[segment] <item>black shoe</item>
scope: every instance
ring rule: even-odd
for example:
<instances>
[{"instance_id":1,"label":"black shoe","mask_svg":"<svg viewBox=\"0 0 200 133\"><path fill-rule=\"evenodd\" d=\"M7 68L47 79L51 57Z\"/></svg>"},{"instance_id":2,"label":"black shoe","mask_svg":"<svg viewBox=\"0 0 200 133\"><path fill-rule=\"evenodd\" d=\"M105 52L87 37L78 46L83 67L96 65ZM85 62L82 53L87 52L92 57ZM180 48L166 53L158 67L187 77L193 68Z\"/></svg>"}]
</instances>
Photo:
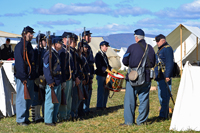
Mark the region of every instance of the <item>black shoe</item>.
<instances>
[{"instance_id":1,"label":"black shoe","mask_svg":"<svg viewBox=\"0 0 200 133\"><path fill-rule=\"evenodd\" d=\"M26 126L27 126L29 125L25 122L18 123L17 121L17 125Z\"/></svg>"},{"instance_id":2,"label":"black shoe","mask_svg":"<svg viewBox=\"0 0 200 133\"><path fill-rule=\"evenodd\" d=\"M161 117L160 116L156 118L160 121L165 121L167 119L163 117Z\"/></svg>"},{"instance_id":3,"label":"black shoe","mask_svg":"<svg viewBox=\"0 0 200 133\"><path fill-rule=\"evenodd\" d=\"M119 124L119 126L128 126L128 125L124 123L120 123L122 124Z\"/></svg>"},{"instance_id":4,"label":"black shoe","mask_svg":"<svg viewBox=\"0 0 200 133\"><path fill-rule=\"evenodd\" d=\"M104 110L110 110L110 108L104 107Z\"/></svg>"},{"instance_id":5,"label":"black shoe","mask_svg":"<svg viewBox=\"0 0 200 133\"><path fill-rule=\"evenodd\" d=\"M56 124L54 123L45 123L45 125L52 126L56 126Z\"/></svg>"},{"instance_id":6,"label":"black shoe","mask_svg":"<svg viewBox=\"0 0 200 133\"><path fill-rule=\"evenodd\" d=\"M139 123L141 124L136 126L147 125L147 122L146 121L141 123Z\"/></svg>"}]
</instances>

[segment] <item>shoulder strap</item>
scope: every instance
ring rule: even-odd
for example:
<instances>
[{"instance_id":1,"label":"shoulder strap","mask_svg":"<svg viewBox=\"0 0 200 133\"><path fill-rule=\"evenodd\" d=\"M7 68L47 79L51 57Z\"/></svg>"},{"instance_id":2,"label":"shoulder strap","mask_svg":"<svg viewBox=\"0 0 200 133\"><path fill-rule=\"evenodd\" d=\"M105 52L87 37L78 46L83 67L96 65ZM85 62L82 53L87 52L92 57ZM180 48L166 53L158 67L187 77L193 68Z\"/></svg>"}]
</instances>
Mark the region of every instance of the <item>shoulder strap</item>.
<instances>
[{"instance_id":1,"label":"shoulder strap","mask_svg":"<svg viewBox=\"0 0 200 133\"><path fill-rule=\"evenodd\" d=\"M144 58L142 65L143 68L144 66L146 61L147 55L148 45L146 45L146 48L144 53L141 59L139 64L138 65L137 69L138 69L141 63L143 58Z\"/></svg>"},{"instance_id":2,"label":"shoulder strap","mask_svg":"<svg viewBox=\"0 0 200 133\"><path fill-rule=\"evenodd\" d=\"M148 67L151 67L150 61L148 55L147 56ZM142 46L141 42L137 43L140 45L143 50L144 52L145 50L145 49L143 45ZM148 45L147 43L146 45Z\"/></svg>"}]
</instances>

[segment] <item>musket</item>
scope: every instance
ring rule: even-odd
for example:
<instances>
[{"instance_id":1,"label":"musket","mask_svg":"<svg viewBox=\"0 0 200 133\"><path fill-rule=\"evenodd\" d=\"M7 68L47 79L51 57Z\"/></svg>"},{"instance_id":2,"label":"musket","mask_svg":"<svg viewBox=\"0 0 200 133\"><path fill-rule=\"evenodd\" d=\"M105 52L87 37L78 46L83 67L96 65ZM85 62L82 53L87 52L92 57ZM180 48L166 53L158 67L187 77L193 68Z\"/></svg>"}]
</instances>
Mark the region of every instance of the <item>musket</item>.
<instances>
[{"instance_id":1,"label":"musket","mask_svg":"<svg viewBox=\"0 0 200 133\"><path fill-rule=\"evenodd\" d=\"M24 40L23 44L24 42L23 47L23 53L24 67L26 73L26 59L27 57L25 56L28 56L27 52L26 41L25 30L23 36L24 34L23 38ZM27 86L27 83L26 82L22 83L24 84L24 99L26 100L31 99ZM27 62L29 62L28 59Z\"/></svg>"},{"instance_id":2,"label":"musket","mask_svg":"<svg viewBox=\"0 0 200 133\"><path fill-rule=\"evenodd\" d=\"M77 86L78 96L79 100L84 100L85 99L81 90L78 84ZM76 60L77 56L76 55L76 51L74 51L74 62L76 71L75 74L77 71L77 64ZM74 40L74 36L73 39L73 44L75 41ZM73 35L72 34L72 36L73 36Z\"/></svg>"},{"instance_id":3,"label":"musket","mask_svg":"<svg viewBox=\"0 0 200 133\"><path fill-rule=\"evenodd\" d=\"M163 74L167 88L170 95L172 101L175 106L174 98L173 100L172 94L170 90L169 86L166 80L166 77L164 73L164 66L161 64L160 63L161 69L161 70Z\"/></svg>"},{"instance_id":4,"label":"musket","mask_svg":"<svg viewBox=\"0 0 200 133\"><path fill-rule=\"evenodd\" d=\"M39 30L38 37L38 41L37 39L38 45L38 62L36 68L36 73L40 74L39 71L40 70L42 69L40 63L41 65L41 54L40 41L41 43L40 36L40 32ZM45 101L44 100L44 98L40 87L38 85L38 96L39 100Z\"/></svg>"},{"instance_id":5,"label":"musket","mask_svg":"<svg viewBox=\"0 0 200 133\"><path fill-rule=\"evenodd\" d=\"M47 38L47 42L49 49L49 66L51 75L53 78L52 65L52 50L51 52L52 48L52 41L50 39L50 31L48 31ZM51 87L51 91L52 103L59 103L56 95L53 87L51 85L50 89Z\"/></svg>"},{"instance_id":6,"label":"musket","mask_svg":"<svg viewBox=\"0 0 200 133\"><path fill-rule=\"evenodd\" d=\"M66 46L66 50L65 54L66 52L65 63L65 67L63 68L66 68L67 52L68 53L68 57L69 69L70 76L69 79L66 80L70 80L72 76L71 69L70 58L71 56L70 51L70 47L68 42L69 36L67 36L67 42Z\"/></svg>"}]
</instances>

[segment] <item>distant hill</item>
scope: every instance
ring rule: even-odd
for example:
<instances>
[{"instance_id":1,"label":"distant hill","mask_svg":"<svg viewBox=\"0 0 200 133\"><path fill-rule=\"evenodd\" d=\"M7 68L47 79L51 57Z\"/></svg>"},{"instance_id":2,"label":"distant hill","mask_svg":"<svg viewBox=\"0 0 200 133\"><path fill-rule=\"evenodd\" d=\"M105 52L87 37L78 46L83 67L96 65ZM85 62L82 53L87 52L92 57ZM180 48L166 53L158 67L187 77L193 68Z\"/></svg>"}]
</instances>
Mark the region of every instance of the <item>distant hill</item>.
<instances>
[{"instance_id":1,"label":"distant hill","mask_svg":"<svg viewBox=\"0 0 200 133\"><path fill-rule=\"evenodd\" d=\"M120 33L118 34L112 34L107 36L103 36L103 39L106 41L108 41L111 47L114 48L120 49L122 47L127 47L132 44L136 42L135 41L134 34L132 33ZM155 35L148 34L145 35L146 37L155 38Z\"/></svg>"}]
</instances>

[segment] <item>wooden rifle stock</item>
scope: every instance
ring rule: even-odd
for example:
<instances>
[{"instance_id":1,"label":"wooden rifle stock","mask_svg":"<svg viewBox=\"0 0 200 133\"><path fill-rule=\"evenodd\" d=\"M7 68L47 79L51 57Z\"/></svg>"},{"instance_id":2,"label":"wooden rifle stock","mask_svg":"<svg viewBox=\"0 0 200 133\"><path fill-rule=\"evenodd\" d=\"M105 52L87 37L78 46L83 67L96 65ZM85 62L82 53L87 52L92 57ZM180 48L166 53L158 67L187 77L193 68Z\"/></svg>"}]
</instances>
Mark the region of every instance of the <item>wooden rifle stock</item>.
<instances>
[{"instance_id":1,"label":"wooden rifle stock","mask_svg":"<svg viewBox=\"0 0 200 133\"><path fill-rule=\"evenodd\" d=\"M85 100L85 99L81 90L78 84L77 86L78 96L79 100Z\"/></svg>"},{"instance_id":2,"label":"wooden rifle stock","mask_svg":"<svg viewBox=\"0 0 200 133\"><path fill-rule=\"evenodd\" d=\"M83 86L85 85L82 85L83 89L84 98L87 99L89 98L88 93L85 87Z\"/></svg>"},{"instance_id":3,"label":"wooden rifle stock","mask_svg":"<svg viewBox=\"0 0 200 133\"><path fill-rule=\"evenodd\" d=\"M61 105L67 105L66 101L65 92L64 94L64 89L62 89L61 92Z\"/></svg>"},{"instance_id":4,"label":"wooden rifle stock","mask_svg":"<svg viewBox=\"0 0 200 133\"><path fill-rule=\"evenodd\" d=\"M47 39L49 50L49 66L51 75L53 78L52 65L52 50L51 52L52 46L52 41L50 39L50 31L48 31ZM52 86L50 87L51 89L51 91L52 103L59 103L56 95L54 90Z\"/></svg>"},{"instance_id":5,"label":"wooden rifle stock","mask_svg":"<svg viewBox=\"0 0 200 133\"><path fill-rule=\"evenodd\" d=\"M57 98L53 87L49 87L51 88L51 92L52 102L53 104L58 103L59 103Z\"/></svg>"},{"instance_id":6,"label":"wooden rifle stock","mask_svg":"<svg viewBox=\"0 0 200 133\"><path fill-rule=\"evenodd\" d=\"M26 73L26 55L27 51L26 46L26 42L25 38L26 40L25 36L24 34L24 40L23 49L23 53L24 67ZM24 82L24 99L26 100L31 99L27 86L27 84L28 83Z\"/></svg>"}]
</instances>

